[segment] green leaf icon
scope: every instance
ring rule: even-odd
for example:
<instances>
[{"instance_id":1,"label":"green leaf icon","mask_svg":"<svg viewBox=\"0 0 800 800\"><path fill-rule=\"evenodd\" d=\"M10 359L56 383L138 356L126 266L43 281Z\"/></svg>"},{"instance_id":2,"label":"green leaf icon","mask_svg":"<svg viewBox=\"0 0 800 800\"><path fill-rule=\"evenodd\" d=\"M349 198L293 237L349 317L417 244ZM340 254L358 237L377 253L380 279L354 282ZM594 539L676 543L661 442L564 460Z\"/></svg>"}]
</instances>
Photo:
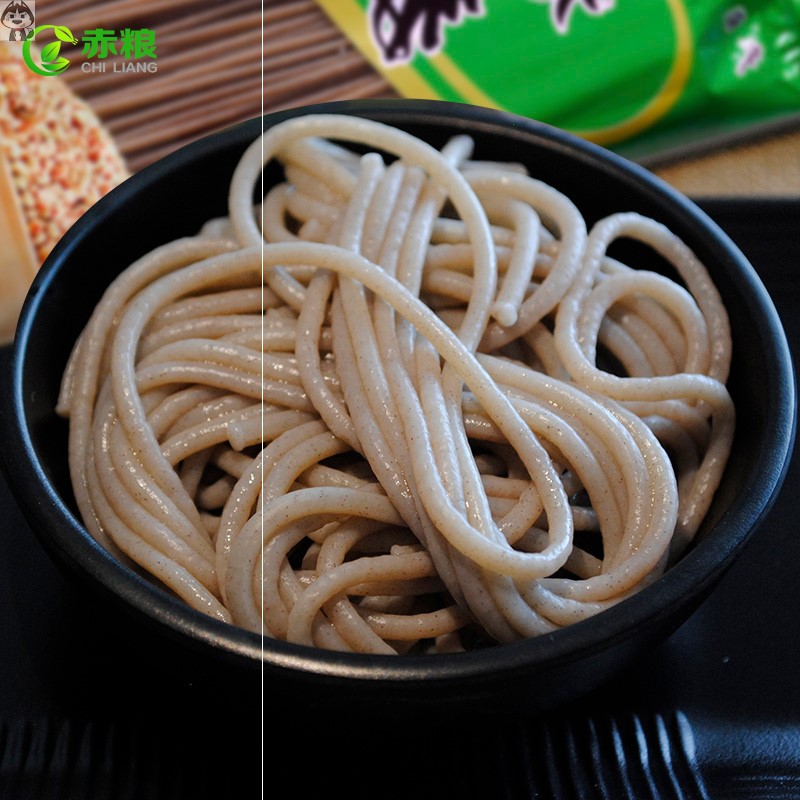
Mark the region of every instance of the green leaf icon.
<instances>
[{"instance_id":1,"label":"green leaf icon","mask_svg":"<svg viewBox=\"0 0 800 800\"><path fill-rule=\"evenodd\" d=\"M59 56L61 41L69 41L74 44L78 44L67 27L61 26L44 25L34 29L33 34L24 41L22 47L22 55L25 63L31 71L38 75L45 76L52 76L62 74L70 65L69 59ZM44 46L41 51L35 54L31 52L34 37L40 33L52 29L60 40Z\"/></svg>"},{"instance_id":2,"label":"green leaf icon","mask_svg":"<svg viewBox=\"0 0 800 800\"><path fill-rule=\"evenodd\" d=\"M62 26L54 26L53 29L56 36L59 40L72 44L77 44L78 40L73 35L69 28Z\"/></svg>"},{"instance_id":3,"label":"green leaf icon","mask_svg":"<svg viewBox=\"0 0 800 800\"><path fill-rule=\"evenodd\" d=\"M41 52L41 60L46 64L54 61L58 56L61 45L61 41L55 41L45 46Z\"/></svg>"},{"instance_id":4,"label":"green leaf icon","mask_svg":"<svg viewBox=\"0 0 800 800\"><path fill-rule=\"evenodd\" d=\"M70 65L70 61L66 58L60 57L47 67L55 73L60 73L66 70Z\"/></svg>"}]
</instances>

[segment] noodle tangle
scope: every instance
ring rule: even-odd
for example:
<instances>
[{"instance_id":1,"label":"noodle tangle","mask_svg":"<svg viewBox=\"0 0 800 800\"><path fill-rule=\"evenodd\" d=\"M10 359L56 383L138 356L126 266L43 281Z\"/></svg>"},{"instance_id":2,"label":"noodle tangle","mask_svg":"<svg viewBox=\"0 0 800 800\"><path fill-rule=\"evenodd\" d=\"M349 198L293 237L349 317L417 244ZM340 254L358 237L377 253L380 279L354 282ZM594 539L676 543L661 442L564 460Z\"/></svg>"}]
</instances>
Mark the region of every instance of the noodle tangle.
<instances>
[{"instance_id":1,"label":"noodle tangle","mask_svg":"<svg viewBox=\"0 0 800 800\"><path fill-rule=\"evenodd\" d=\"M588 227L573 201L517 164L480 161L470 137L456 136L439 149L394 127L348 116L308 114L273 126L244 153L231 179L228 217L211 220L195 235L163 245L131 265L109 287L74 348L63 379L58 411L70 420L69 461L77 505L89 532L108 550L203 613L271 637L328 649L384 654L453 652L540 635L588 618L653 582L689 546L708 510L731 448L735 411L726 387L732 344L726 312L707 271L687 246L661 224L632 212L612 214ZM608 253L618 239L634 239L672 265L680 282L622 262ZM284 178L253 203L266 164L279 161Z\"/></svg>"}]
</instances>

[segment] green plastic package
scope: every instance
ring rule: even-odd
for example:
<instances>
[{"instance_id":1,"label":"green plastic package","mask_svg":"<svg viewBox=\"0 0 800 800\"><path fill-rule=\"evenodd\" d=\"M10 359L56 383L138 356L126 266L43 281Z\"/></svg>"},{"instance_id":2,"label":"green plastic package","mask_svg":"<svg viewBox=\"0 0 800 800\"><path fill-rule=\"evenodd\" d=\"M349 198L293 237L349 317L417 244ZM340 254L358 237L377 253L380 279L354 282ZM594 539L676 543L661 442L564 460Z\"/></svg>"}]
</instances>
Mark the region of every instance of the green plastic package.
<instances>
[{"instance_id":1,"label":"green plastic package","mask_svg":"<svg viewBox=\"0 0 800 800\"><path fill-rule=\"evenodd\" d=\"M662 154L800 117L800 0L696 0L687 3L682 0L317 0L336 25L402 96L456 101L503 109L552 124L637 159Z\"/></svg>"}]
</instances>

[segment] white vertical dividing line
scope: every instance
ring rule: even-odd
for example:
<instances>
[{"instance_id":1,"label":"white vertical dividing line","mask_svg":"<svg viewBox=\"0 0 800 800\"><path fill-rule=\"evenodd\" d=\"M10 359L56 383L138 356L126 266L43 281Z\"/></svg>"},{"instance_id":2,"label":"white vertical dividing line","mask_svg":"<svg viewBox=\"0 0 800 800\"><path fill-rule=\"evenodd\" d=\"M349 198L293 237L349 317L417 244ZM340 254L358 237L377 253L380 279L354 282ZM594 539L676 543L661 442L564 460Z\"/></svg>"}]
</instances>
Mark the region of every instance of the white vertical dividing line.
<instances>
[{"instance_id":1,"label":"white vertical dividing line","mask_svg":"<svg viewBox=\"0 0 800 800\"><path fill-rule=\"evenodd\" d=\"M265 748L265 698L264 675L264 632L262 623L261 634L261 756L261 780L262 800L264 800ZM261 0L261 100L260 107L262 123L262 129L265 107L265 81L263 56L265 43L265 29L264 8L265 0ZM262 235L261 254L262 308L261 329L263 342L265 330L265 312L263 299L264 273L264 244ZM265 401L264 392L264 363L262 354L262 370L261 396L262 409ZM259 197L264 198L264 179L262 170L259 186ZM260 587L262 616L264 603L263 574L261 575ZM264 414L261 413L261 442L263 448L264 438ZM261 521L261 540L263 549L264 533L264 518L262 514ZM262 156L261 160L263 165L264 148L262 135ZM263 215L263 202L259 207L259 213ZM259 559L260 567L263 573L263 559ZM263 232L263 218L261 227Z\"/></svg>"}]
</instances>

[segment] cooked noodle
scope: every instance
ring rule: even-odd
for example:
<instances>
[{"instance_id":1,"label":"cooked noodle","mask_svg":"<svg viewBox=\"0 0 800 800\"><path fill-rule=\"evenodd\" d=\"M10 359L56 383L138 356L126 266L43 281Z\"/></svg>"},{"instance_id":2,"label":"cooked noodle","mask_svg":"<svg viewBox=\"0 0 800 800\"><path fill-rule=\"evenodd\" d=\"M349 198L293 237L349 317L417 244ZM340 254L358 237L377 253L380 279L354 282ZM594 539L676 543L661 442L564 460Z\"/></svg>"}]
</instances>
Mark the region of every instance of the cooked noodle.
<instances>
[{"instance_id":1,"label":"cooked noodle","mask_svg":"<svg viewBox=\"0 0 800 800\"><path fill-rule=\"evenodd\" d=\"M70 419L69 459L77 506L90 533L121 560L155 579L199 611L270 637L331 649L392 654L455 651L539 635L592 616L655 580L688 547L705 516L727 460L734 428L734 408L725 386L732 349L726 312L704 266L665 226L632 212L613 214L588 228L571 199L512 164L478 161L469 137L456 136L440 150L394 127L341 115L309 115L275 125L247 150L232 177L228 218L211 220L198 235L164 245L134 263L108 289L75 347L64 378L58 411ZM673 265L682 284L611 258L608 247L620 238L639 240ZM253 198L266 161L280 161L286 178L254 206Z\"/></svg>"}]
</instances>

